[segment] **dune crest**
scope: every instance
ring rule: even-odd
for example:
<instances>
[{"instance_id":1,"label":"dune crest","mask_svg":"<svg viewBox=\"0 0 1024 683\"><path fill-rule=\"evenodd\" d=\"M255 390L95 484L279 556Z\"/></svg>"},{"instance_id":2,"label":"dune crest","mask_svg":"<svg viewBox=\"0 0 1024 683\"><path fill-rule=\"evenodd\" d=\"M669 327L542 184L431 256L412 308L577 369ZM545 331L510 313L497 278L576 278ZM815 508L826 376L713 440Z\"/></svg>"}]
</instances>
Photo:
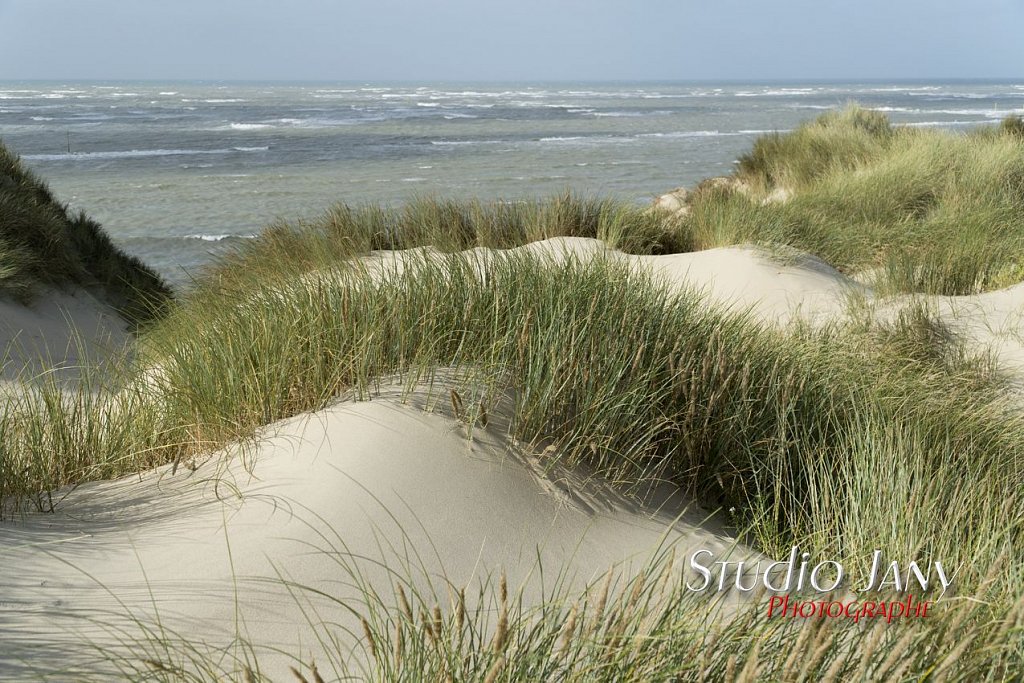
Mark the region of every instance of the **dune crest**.
<instances>
[{"instance_id":1,"label":"dune crest","mask_svg":"<svg viewBox=\"0 0 1024 683\"><path fill-rule=\"evenodd\" d=\"M194 641L224 647L235 634L237 615L244 635L254 643L309 658L311 642L296 635L307 625L299 604L314 605L320 617L358 630L358 621L340 605L299 590L297 601L277 576L324 591L357 607L360 597L343 565L351 562L379 592L392 589L396 568L410 566L418 588L446 596L447 585L475 587L506 571L511 586L524 588L524 600L537 601L560 580L577 589L598 580L612 566L641 568L660 549L675 547L679 555L704 547L724 556L734 543L708 514L669 487L649 491L642 501L629 498L594 480L566 486L526 463L504 434L501 413L471 433L419 392L404 405L396 388L368 402L345 402L271 426L255 448L235 447L230 460L217 457L172 475L169 466L118 481L89 483L67 493L54 514L33 514L0 527L0 552L19 572L0 577L0 626L8 653L0 665L0 676L45 669L54 656L87 666L80 638L116 648L112 628L133 628L124 615L128 612L143 620L159 618L163 626ZM287 675L287 657L267 652L261 663L265 673ZM319 663L328 661L328 655L313 649Z\"/></svg>"}]
</instances>

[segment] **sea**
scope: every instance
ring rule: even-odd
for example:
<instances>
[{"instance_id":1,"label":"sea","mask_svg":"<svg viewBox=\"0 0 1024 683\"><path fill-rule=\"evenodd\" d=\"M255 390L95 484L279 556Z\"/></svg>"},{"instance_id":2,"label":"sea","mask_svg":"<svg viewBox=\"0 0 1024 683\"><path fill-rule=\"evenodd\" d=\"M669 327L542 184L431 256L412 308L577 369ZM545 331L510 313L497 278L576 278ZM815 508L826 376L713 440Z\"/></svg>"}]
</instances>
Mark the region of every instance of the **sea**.
<instances>
[{"instance_id":1,"label":"sea","mask_svg":"<svg viewBox=\"0 0 1024 683\"><path fill-rule=\"evenodd\" d=\"M204 265L277 220L311 219L335 203L399 205L412 198L430 196L512 200L544 197L569 190L585 196L612 196L641 204L666 191L731 171L736 160L761 133L790 130L803 121L853 101L886 112L895 123L964 131L1024 111L1024 82L842 82L838 83L376 83L0 82L0 139L50 184L60 200L97 218L121 247L155 267L178 288L187 288Z\"/></svg>"}]
</instances>

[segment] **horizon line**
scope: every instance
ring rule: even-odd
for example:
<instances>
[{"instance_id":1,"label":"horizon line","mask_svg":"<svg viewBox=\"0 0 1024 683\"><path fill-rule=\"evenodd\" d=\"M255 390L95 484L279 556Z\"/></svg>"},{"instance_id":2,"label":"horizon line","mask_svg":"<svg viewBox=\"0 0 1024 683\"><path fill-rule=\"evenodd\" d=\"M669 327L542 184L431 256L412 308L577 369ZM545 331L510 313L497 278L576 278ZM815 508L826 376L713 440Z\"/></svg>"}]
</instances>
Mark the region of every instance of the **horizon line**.
<instances>
[{"instance_id":1,"label":"horizon line","mask_svg":"<svg viewBox=\"0 0 1024 683\"><path fill-rule=\"evenodd\" d=\"M913 77L907 76L879 77L823 77L735 78L510 78L491 79L471 78L414 78L408 79L386 78L346 78L342 79L300 78L193 78L186 77L162 78L73 77L10 77L0 76L0 82L23 83L80 82L85 83L131 82L136 83L257 84L351 84L370 83L381 84L464 83L468 84L569 83L607 84L638 83L694 85L718 84L733 85L796 83L810 84L815 83L842 84L881 83L997 83L1024 82L1023 76L1002 76Z\"/></svg>"}]
</instances>

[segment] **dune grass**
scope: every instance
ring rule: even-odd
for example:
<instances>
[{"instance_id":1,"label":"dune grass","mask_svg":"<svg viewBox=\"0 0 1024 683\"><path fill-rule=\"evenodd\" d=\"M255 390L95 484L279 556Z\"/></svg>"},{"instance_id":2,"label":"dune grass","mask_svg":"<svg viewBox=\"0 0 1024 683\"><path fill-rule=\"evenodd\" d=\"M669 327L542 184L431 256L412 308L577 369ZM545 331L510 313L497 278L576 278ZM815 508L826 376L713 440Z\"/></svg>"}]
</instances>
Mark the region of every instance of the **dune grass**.
<instances>
[{"instance_id":1,"label":"dune grass","mask_svg":"<svg viewBox=\"0 0 1024 683\"><path fill-rule=\"evenodd\" d=\"M935 604L928 617L889 624L883 619L854 623L841 619L785 619L767 615L762 594L723 620L713 599L687 591L678 577L686 560L662 549L641 570L627 574L612 569L579 592L557 584L539 600L526 600L521 589L509 584L503 574L486 577L468 589L451 583L440 589L422 589L418 569L406 567L390 590L366 582L347 553L337 548L328 552L337 559L338 572L360 587L362 598L338 606L355 613L354 649L337 647L339 625L317 622L312 609L303 625L325 649L318 660L290 652L292 680L309 683L324 681L481 681L488 683L523 681L721 681L729 683L820 681L1017 681L1024 652L1020 634L1024 621L1024 600L992 610L993 596L984 585L968 596ZM272 680L261 665L262 656L275 648L240 640L217 650L139 616L122 636L133 656L102 646L96 648L98 664L110 666L128 680L179 681L237 680L251 682ZM318 590L293 584L293 598L302 604ZM75 671L80 680L106 680L87 671Z\"/></svg>"},{"instance_id":2,"label":"dune grass","mask_svg":"<svg viewBox=\"0 0 1024 683\"><path fill-rule=\"evenodd\" d=\"M396 599L370 597L361 642L367 660L373 664L363 676L370 681L432 680L537 681L720 681L750 683L758 681L1013 680L1019 673L1022 654L1019 631L1024 601L995 613L968 601L943 606L933 620L890 627L884 624L865 624L862 628L825 619L802 622L768 618L762 603L750 607L728 622L709 620L707 598L687 592L673 576L680 568L671 556L657 559L643 571L629 578L612 573L580 595L553 595L535 608L509 597L503 578L491 585L475 609L465 610L461 592L445 599L415 594L410 604L399 585Z\"/></svg>"},{"instance_id":3,"label":"dune grass","mask_svg":"<svg viewBox=\"0 0 1024 683\"><path fill-rule=\"evenodd\" d=\"M671 293L643 275L608 262L554 264L541 257L514 253L486 262L456 255L414 258L400 271L369 274L353 262L310 274L300 259L294 277L252 290L243 298L207 294L178 308L146 334L139 375L113 395L89 390L69 396L54 389L6 410L1 468L6 493L45 491L85 476L98 477L191 457L253 434L262 424L328 404L344 391L367 397L381 375L405 374L410 384L429 378L438 366L472 371L476 394L459 385L464 420L480 419L499 389L514 391L513 436L526 444L551 444L561 464L586 463L619 484L641 487L652 479L673 481L711 504L732 510L737 525L751 529L746 539L769 554L782 555L795 543L815 554L859 564L878 546L893 554L957 566L957 584L972 593L984 587L987 603L972 610L968 627L988 633L1015 619L1022 572L1006 555L1024 542L1024 421L983 358L966 357L923 309L890 323L778 331L714 309L694 292ZM1019 631L1013 626L996 641L988 636L966 660L1020 662ZM661 665L671 668L677 656L666 648ZM509 681L520 666L507 659ZM35 498L45 510L53 499ZM523 646L546 648L544 639Z\"/></svg>"},{"instance_id":4,"label":"dune grass","mask_svg":"<svg viewBox=\"0 0 1024 683\"><path fill-rule=\"evenodd\" d=\"M100 225L82 213L74 214L58 201L43 182L23 165L15 154L0 143L0 294L14 297L26 303L43 287L68 288L78 286L96 292L102 300L109 302L131 325L140 326L157 316L171 298L171 291L158 275L139 260L116 247Z\"/></svg>"},{"instance_id":5,"label":"dune grass","mask_svg":"<svg viewBox=\"0 0 1024 683\"><path fill-rule=\"evenodd\" d=\"M852 105L841 111L829 112L789 133L761 136L741 159L733 176L702 183L691 194L685 216L651 213L625 203L566 195L539 202L460 203L424 197L399 209L335 206L318 219L303 223L279 222L215 270L213 281L222 283L249 263L264 263L284 246L298 254L331 253L333 258L379 249L400 249L430 245L449 251L479 246L504 248L561 235L599 238L628 253L674 253L748 243L788 246L815 254L847 274L858 275L886 293L971 294L1005 287L1024 280L1024 137L1020 118L1009 117L999 126L980 127L967 133L891 125L885 115Z\"/></svg>"},{"instance_id":6,"label":"dune grass","mask_svg":"<svg viewBox=\"0 0 1024 683\"><path fill-rule=\"evenodd\" d=\"M46 383L0 407L0 495L8 504L51 509L58 487L191 458L252 435L275 420L323 407L345 392L368 398L379 377L401 373L412 386L444 366L472 372L478 391L457 386L466 421L480 420L500 390L515 395L512 437L565 464L584 463L625 487L642 487L653 479L671 481L730 513L748 541L769 554L784 554L791 545L856 565L874 550L954 566L961 597L950 601L950 612L896 633L850 631L844 640L815 626L808 630L754 620L714 635L675 586L647 599L650 581L631 598L636 584L607 599L634 600L607 613L579 602L573 629L567 628L575 596L560 596L530 612L507 605L508 648L493 647L491 620L453 628L459 610L444 612L439 630L386 601L365 616L377 680L401 680L421 670L464 680L671 678L779 679L798 665L808 678L869 679L901 669L902 679L1011 680L1024 666L1024 572L1011 554L1024 544L1024 418L988 360L965 349L921 306L889 322L862 319L818 329L771 329L710 306L696 291L670 291L645 275L605 261L559 263L521 252L487 260L447 253L478 246L504 249L554 235L596 237L633 253L664 253L746 242L786 244L816 253L849 272L868 274L886 291L974 292L1018 281L1024 148L1014 123L962 136L891 126L879 115L852 109L823 117L787 135L763 137L742 161L732 182L697 188L686 216L675 218L612 202L566 196L543 202L457 203L424 199L400 209L336 207L311 224L279 224L209 271L189 298L147 329L137 358L70 389ZM403 271L368 272L352 257L374 250L429 246L439 250L411 256ZM17 271L23 243L0 244ZM793 190L788 202L763 201L779 187ZM394 655L396 633L403 633L403 653ZM581 623L598 623L584 638Z\"/></svg>"},{"instance_id":7,"label":"dune grass","mask_svg":"<svg viewBox=\"0 0 1024 683\"><path fill-rule=\"evenodd\" d=\"M750 152L740 158L734 186L695 197L688 228L701 248L743 241L783 243L815 254L849 274L871 270L871 282L887 292L920 292L940 294L969 294L1012 285L1024 279L1024 142L1012 117L996 128L985 126L964 134L931 129L891 126L883 115L853 106L839 112L830 112L788 134L758 138ZM764 203L764 199L782 187L793 193L790 201Z\"/></svg>"},{"instance_id":8,"label":"dune grass","mask_svg":"<svg viewBox=\"0 0 1024 683\"><path fill-rule=\"evenodd\" d=\"M230 290L240 294L253 285L247 273L258 272L263 281L292 278L297 270L308 271L334 267L341 261L376 250L399 250L429 247L448 253L475 248L507 249L554 237L584 237L600 239L612 247L630 254L662 254L689 251L690 247L666 217L618 200L587 198L568 192L547 199L486 202L475 200L461 202L426 196L415 198L399 208L337 204L314 220L293 222L279 220L262 231L258 240L248 241L207 268L197 282L197 289L218 295Z\"/></svg>"}]
</instances>

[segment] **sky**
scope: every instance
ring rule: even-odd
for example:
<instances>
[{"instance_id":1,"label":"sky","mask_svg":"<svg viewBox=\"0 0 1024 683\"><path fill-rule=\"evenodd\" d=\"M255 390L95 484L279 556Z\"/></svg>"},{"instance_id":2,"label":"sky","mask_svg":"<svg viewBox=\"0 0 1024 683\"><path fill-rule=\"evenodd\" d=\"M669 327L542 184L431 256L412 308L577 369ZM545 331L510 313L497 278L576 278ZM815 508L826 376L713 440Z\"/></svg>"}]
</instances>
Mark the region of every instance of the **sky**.
<instances>
[{"instance_id":1,"label":"sky","mask_svg":"<svg viewBox=\"0 0 1024 683\"><path fill-rule=\"evenodd\" d=\"M283 0L0 0L0 80L24 79L334 81L742 80L1024 78L1024 0L779 0L773 3L750 0Z\"/></svg>"}]
</instances>

